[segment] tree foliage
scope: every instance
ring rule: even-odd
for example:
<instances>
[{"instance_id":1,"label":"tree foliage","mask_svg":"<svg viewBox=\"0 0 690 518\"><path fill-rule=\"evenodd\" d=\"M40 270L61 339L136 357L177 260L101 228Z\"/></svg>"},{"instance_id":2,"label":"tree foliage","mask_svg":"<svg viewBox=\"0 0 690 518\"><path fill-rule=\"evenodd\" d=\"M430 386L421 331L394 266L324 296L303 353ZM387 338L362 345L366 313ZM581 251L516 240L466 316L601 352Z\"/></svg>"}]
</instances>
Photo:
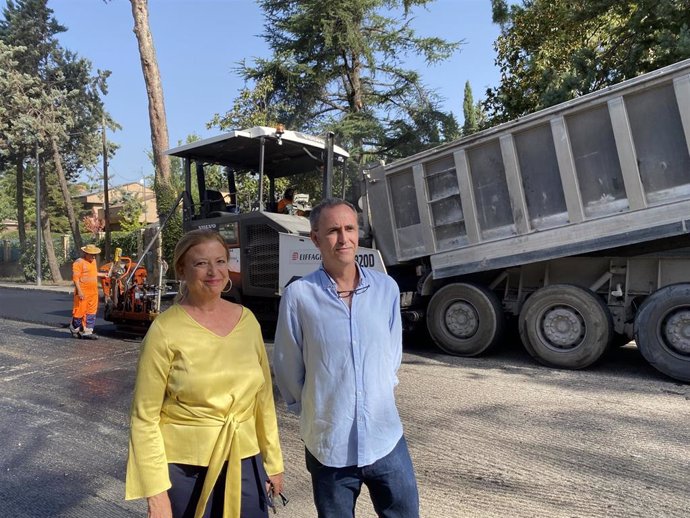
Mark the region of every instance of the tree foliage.
<instances>
[{"instance_id":1,"label":"tree foliage","mask_svg":"<svg viewBox=\"0 0 690 518\"><path fill-rule=\"evenodd\" d=\"M127 232L131 232L139 229L143 227L140 219L146 207L142 200L136 193L122 190L119 193L119 199L113 201L114 205L116 203L121 206L119 211L120 223L122 231Z\"/></svg>"},{"instance_id":2,"label":"tree foliage","mask_svg":"<svg viewBox=\"0 0 690 518\"><path fill-rule=\"evenodd\" d=\"M104 115L101 98L106 92L106 79L110 72L91 73L91 62L61 47L56 36L66 30L55 19L45 0L9 0L3 10L3 18L0 22L0 98L4 107L0 112L0 155L14 165L17 197L17 219L22 230L24 226L24 165L27 157L35 158L37 151L41 174L40 183L46 186L44 194L47 205L40 211L53 221L42 221L43 231L62 230L62 221L67 221L78 247L81 241L78 208L73 206L69 181L77 177L83 169L94 165L100 153L98 128ZM57 271L57 262L54 257L49 257L53 274ZM47 253L52 254L51 238L46 235Z\"/></svg>"},{"instance_id":3,"label":"tree foliage","mask_svg":"<svg viewBox=\"0 0 690 518\"><path fill-rule=\"evenodd\" d=\"M215 114L211 121L207 124L207 128L217 127L223 130L228 130L258 126L274 127L281 121L284 114L288 111L288 107L282 103L273 101L275 91L270 76L264 76L257 79L253 89L246 85L242 88L233 102L232 108L224 114Z\"/></svg>"},{"instance_id":4,"label":"tree foliage","mask_svg":"<svg viewBox=\"0 0 690 518\"><path fill-rule=\"evenodd\" d=\"M43 150L50 149L49 138L54 136L58 141L67 179L73 179L86 167L92 166L98 158L101 151L99 130L103 114L101 96L106 94L108 71L98 71L93 75L91 63L59 45L56 35L67 30L55 20L46 0L9 0L3 12L4 20L0 20L0 41L4 42L7 68L2 67L15 81L7 87L8 96L15 94L18 98L7 115L10 119L8 131L17 150L11 147L0 148L5 153L15 152L29 154L37 140ZM114 130L117 125L110 121Z\"/></svg>"},{"instance_id":5,"label":"tree foliage","mask_svg":"<svg viewBox=\"0 0 690 518\"><path fill-rule=\"evenodd\" d=\"M509 4L506 0L492 0L494 21L501 25L501 33L495 44L497 55L496 62L501 71L501 82L499 86L488 91L485 105L492 122L502 122L602 88L690 57L690 0L524 0L520 3Z\"/></svg>"},{"instance_id":6,"label":"tree foliage","mask_svg":"<svg viewBox=\"0 0 690 518\"><path fill-rule=\"evenodd\" d=\"M46 246L47 244L43 239L41 242L41 277L45 280L62 280L59 276L56 278L54 269L49 263L49 258L48 249L52 248L54 251L56 265L59 267L65 263L65 252L63 249L63 243L62 239L56 239L50 241L50 246ZM33 282L37 281L36 262L36 242L35 235L28 236L26 247L22 249L21 255L19 259L19 262L26 281Z\"/></svg>"},{"instance_id":7,"label":"tree foliage","mask_svg":"<svg viewBox=\"0 0 690 518\"><path fill-rule=\"evenodd\" d=\"M475 132L479 129L479 119L478 108L474 102L471 86L469 81L466 81L464 89L463 102L463 110L464 120L462 128L462 133L464 137Z\"/></svg>"},{"instance_id":8,"label":"tree foliage","mask_svg":"<svg viewBox=\"0 0 690 518\"><path fill-rule=\"evenodd\" d=\"M273 53L269 59L258 59L253 64L241 63L240 72L255 89L245 89L240 101L218 124L222 127L237 122L257 121L282 122L288 127L318 134L332 129L358 163L374 158L390 158L407 154L456 136L459 130L453 115L442 111L437 96L425 86L419 74L402 66L406 55L421 55L428 65L440 63L460 46L435 37L418 37L410 26L411 8L426 7L431 0L345 0L338 2L323 2L319 0L259 0L266 17L264 37ZM398 17L385 15L383 11L400 13Z\"/></svg>"}]
</instances>

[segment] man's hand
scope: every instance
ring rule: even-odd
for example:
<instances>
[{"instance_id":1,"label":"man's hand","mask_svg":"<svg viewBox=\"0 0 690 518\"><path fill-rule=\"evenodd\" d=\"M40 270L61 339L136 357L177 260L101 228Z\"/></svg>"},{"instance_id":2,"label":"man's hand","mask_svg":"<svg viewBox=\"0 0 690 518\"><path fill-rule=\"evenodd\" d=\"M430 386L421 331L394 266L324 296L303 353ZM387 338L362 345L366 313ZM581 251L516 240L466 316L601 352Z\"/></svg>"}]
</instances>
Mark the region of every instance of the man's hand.
<instances>
[{"instance_id":1,"label":"man's hand","mask_svg":"<svg viewBox=\"0 0 690 518\"><path fill-rule=\"evenodd\" d=\"M170 500L167 491L155 495L147 498L148 509L147 518L173 518Z\"/></svg>"}]
</instances>

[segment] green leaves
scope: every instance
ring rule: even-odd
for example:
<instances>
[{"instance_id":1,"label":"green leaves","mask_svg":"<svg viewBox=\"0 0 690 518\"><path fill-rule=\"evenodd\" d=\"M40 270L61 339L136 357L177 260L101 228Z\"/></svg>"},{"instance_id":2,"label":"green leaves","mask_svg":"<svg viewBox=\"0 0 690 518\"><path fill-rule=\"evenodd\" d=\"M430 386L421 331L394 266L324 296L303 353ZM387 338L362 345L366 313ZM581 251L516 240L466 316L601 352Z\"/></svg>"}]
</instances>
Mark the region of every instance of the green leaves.
<instances>
[{"instance_id":1,"label":"green leaves","mask_svg":"<svg viewBox=\"0 0 690 518\"><path fill-rule=\"evenodd\" d=\"M502 122L602 88L690 57L690 0L641 0L634 2L622 2L615 0L532 0L508 6L506 0L492 0L494 21L501 24L501 34L495 44L502 77L500 86L488 91L485 106L493 123Z\"/></svg>"},{"instance_id":2,"label":"green leaves","mask_svg":"<svg viewBox=\"0 0 690 518\"><path fill-rule=\"evenodd\" d=\"M216 116L210 124L225 128L282 122L289 128L315 133L335 132L339 142L347 148L357 164L373 159L389 159L426 148L458 134L457 125L452 114L440 111L438 98L423 83L418 73L403 66L406 55L421 55L429 65L444 60L457 50L459 43L448 42L436 37L418 37L408 22L412 7L426 7L430 0L342 0L338 2L324 2L320 0L259 0L266 15L264 38L274 53L271 58L241 63L239 71L248 83L233 107L225 116Z\"/></svg>"}]
</instances>

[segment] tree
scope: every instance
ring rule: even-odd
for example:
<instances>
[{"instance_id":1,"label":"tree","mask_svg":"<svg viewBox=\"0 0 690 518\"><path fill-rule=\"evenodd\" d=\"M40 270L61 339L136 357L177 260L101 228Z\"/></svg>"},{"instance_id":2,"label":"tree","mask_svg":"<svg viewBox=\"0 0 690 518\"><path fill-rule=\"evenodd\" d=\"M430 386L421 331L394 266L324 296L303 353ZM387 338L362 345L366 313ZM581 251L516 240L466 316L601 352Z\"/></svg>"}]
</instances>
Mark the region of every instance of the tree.
<instances>
[{"instance_id":1,"label":"tree","mask_svg":"<svg viewBox=\"0 0 690 518\"><path fill-rule=\"evenodd\" d=\"M147 0L130 0L134 22L134 30L138 44L141 64L148 97L149 118L151 129L152 150L155 168L155 189L158 212L161 219L171 210L176 199L177 195L172 182L169 157L165 153L169 146L169 140L163 92L154 44L149 25ZM163 230L163 243L164 255L171 264L175 245L182 232L180 216L168 220L167 228Z\"/></svg>"},{"instance_id":2,"label":"tree","mask_svg":"<svg viewBox=\"0 0 690 518\"><path fill-rule=\"evenodd\" d=\"M125 232L131 232L139 229L143 226L140 221L140 217L144 213L145 207L144 201L138 197L135 193L126 191L120 191L120 200L116 202L122 206L119 212L121 229Z\"/></svg>"},{"instance_id":3,"label":"tree","mask_svg":"<svg viewBox=\"0 0 690 518\"><path fill-rule=\"evenodd\" d=\"M222 130L227 130L260 126L273 127L281 121L281 117L288 111L288 107L280 102L272 102L275 90L270 77L266 76L257 79L255 86L251 88L245 84L234 101L231 109L223 115L215 114L211 121L207 124L207 128L218 127Z\"/></svg>"},{"instance_id":4,"label":"tree","mask_svg":"<svg viewBox=\"0 0 690 518\"><path fill-rule=\"evenodd\" d=\"M24 200L24 162L27 148L30 144L30 133L33 125L24 114L31 104L31 98L36 94L38 86L33 78L19 69L19 56L26 48L9 46L0 39L0 154L6 169L11 162L14 167L16 210L15 216L18 222L20 245L22 249L26 249L26 232Z\"/></svg>"},{"instance_id":5,"label":"tree","mask_svg":"<svg viewBox=\"0 0 690 518\"><path fill-rule=\"evenodd\" d=\"M105 221L99 218L95 212L92 212L82 217L82 222L87 231L91 233L94 240L96 240L105 227Z\"/></svg>"},{"instance_id":6,"label":"tree","mask_svg":"<svg viewBox=\"0 0 690 518\"><path fill-rule=\"evenodd\" d=\"M347 146L356 163L360 165L371 158L391 158L432 146L457 135L458 127L452 114L441 112L437 96L424 86L419 74L403 67L403 59L407 54L422 55L428 64L436 64L451 55L460 46L435 37L419 38L410 26L410 12L413 7L426 7L430 0L343 0L339 2L324 2L320 0L260 0L266 18L264 38L274 53L270 59L259 59L253 64L241 63L239 71L248 82L254 84L255 94L245 96L248 103L258 101L249 113L265 120L275 119L288 127L316 133L334 130L340 142ZM402 13L397 18L381 14L385 9ZM242 111L235 109L227 120L237 120Z\"/></svg>"},{"instance_id":7,"label":"tree","mask_svg":"<svg viewBox=\"0 0 690 518\"><path fill-rule=\"evenodd\" d=\"M469 135L477 131L478 129L477 111L474 102L471 86L469 81L466 81L464 89L463 106L464 123L462 128L463 136Z\"/></svg>"},{"instance_id":8,"label":"tree","mask_svg":"<svg viewBox=\"0 0 690 518\"><path fill-rule=\"evenodd\" d=\"M3 101L3 110L0 125L4 138L1 143L4 156L11 156L21 162L22 166L17 168L17 177L19 177L19 171L23 171L23 157L20 152L27 149L33 144L37 151L37 157L40 161L39 149L41 128L39 118L44 109L51 110L51 104L56 102L54 92L48 93L43 90L39 79L26 73L20 72L19 61L14 58L24 52L24 47L9 47L0 41L0 59L3 65L0 74L0 97ZM44 173L39 179L42 192L40 218L51 277L55 280L61 280L59 268L52 245L50 225L46 211L47 203L47 186ZM17 196L23 196L23 173L22 180L17 186ZM17 222L23 225L23 215Z\"/></svg>"},{"instance_id":9,"label":"tree","mask_svg":"<svg viewBox=\"0 0 690 518\"><path fill-rule=\"evenodd\" d=\"M54 35L65 30L51 17L52 11L47 8L45 1L37 0L22 0L16 2L9 0L3 12L4 20L0 20L0 39L11 48L12 69L13 73L22 75L26 81L38 77L38 72L44 59L53 49L55 45ZM22 110L30 105L26 96L28 92L29 99L38 93L39 85L34 80L30 85L26 82L15 92L19 97L14 105L15 109L6 113L11 121L7 130L12 133L12 141L4 148L4 152L15 165L16 173L17 218L21 247L26 249L24 198L24 163L27 156L31 156L33 148L37 145L35 135L36 124ZM17 82L9 88L20 86ZM10 88L8 95L12 96L13 92ZM23 107L16 110L23 103Z\"/></svg>"},{"instance_id":10,"label":"tree","mask_svg":"<svg viewBox=\"0 0 690 518\"><path fill-rule=\"evenodd\" d=\"M501 25L501 33L495 44L497 55L496 62L501 71L501 82L499 86L488 91L485 105L492 123L502 122L602 88L690 57L690 0L640 0L633 2L622 2L618 0L531 0L509 6L507 0L492 0L494 22Z\"/></svg>"},{"instance_id":11,"label":"tree","mask_svg":"<svg viewBox=\"0 0 690 518\"><path fill-rule=\"evenodd\" d=\"M84 167L93 165L100 152L96 130L104 113L100 95L106 93L106 79L109 72L99 72L92 77L90 62L62 48L57 42L56 34L65 30L55 19L45 0L20 0L16 2L9 1L3 12L4 20L0 22L0 37L12 50L12 65L15 72L30 80L30 93L21 88L10 89L8 93L18 100L13 103L13 112L9 115L10 123L9 133L13 141L6 149L7 154L14 157L16 162L18 221L23 230L23 221L23 169L25 156L33 156L35 147L39 147L42 175L55 175L55 180L45 184L59 187L60 195L44 214L56 220L64 209L77 247L82 245L77 211L73 205L69 182L77 177ZM50 231L50 226L42 222L44 231ZM54 262L49 258L52 267ZM43 160L47 156L50 160Z\"/></svg>"},{"instance_id":12,"label":"tree","mask_svg":"<svg viewBox=\"0 0 690 518\"><path fill-rule=\"evenodd\" d=\"M22 73L18 68L17 55L20 49L7 45L0 39L0 159L2 174L6 179L11 164L13 164L14 192L9 194L10 198L16 200L16 211L11 217L16 217L19 228L19 241L23 250L26 246L26 226L24 220L24 168L23 157L18 151L18 147L22 145L24 139L21 132L26 128L22 127L23 118L16 118L26 107L29 103L29 95L35 85L30 76ZM10 216L5 209L4 217ZM20 126L17 132L16 127Z\"/></svg>"}]
</instances>

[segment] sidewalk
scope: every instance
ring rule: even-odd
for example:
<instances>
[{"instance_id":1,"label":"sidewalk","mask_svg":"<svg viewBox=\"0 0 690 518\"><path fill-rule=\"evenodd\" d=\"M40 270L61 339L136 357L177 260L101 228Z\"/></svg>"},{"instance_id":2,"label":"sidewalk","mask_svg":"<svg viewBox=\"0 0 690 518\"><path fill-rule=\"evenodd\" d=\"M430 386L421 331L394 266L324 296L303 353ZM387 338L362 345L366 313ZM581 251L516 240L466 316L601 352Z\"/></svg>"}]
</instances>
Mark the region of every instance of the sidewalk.
<instances>
[{"instance_id":1,"label":"sidewalk","mask_svg":"<svg viewBox=\"0 0 690 518\"><path fill-rule=\"evenodd\" d=\"M21 282L0 281L0 288L8 288L30 290L39 290L55 292L68 293L73 292L74 288L71 283L67 284L58 285L51 283L43 283L38 287L35 283Z\"/></svg>"}]
</instances>

